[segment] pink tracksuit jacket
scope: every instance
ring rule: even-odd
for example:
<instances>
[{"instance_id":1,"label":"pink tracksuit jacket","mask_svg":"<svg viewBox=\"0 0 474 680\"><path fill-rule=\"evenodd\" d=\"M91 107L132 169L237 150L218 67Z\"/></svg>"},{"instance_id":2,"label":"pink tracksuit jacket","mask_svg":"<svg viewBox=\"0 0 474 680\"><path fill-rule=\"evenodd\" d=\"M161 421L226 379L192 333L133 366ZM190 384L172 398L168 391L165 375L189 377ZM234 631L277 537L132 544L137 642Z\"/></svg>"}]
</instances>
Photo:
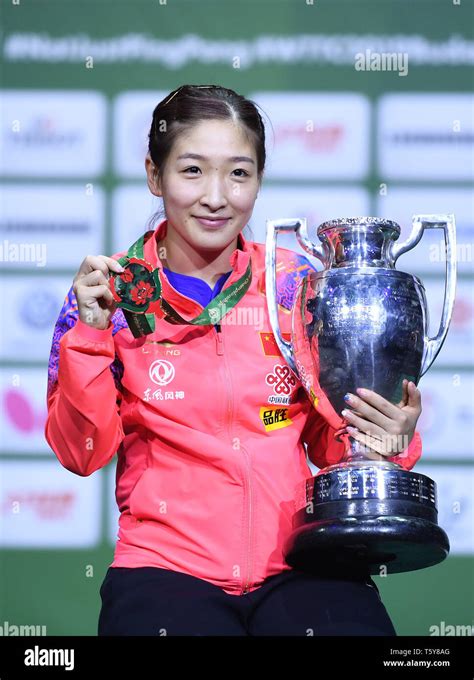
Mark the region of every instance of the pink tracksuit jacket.
<instances>
[{"instance_id":1,"label":"pink tracksuit jacket","mask_svg":"<svg viewBox=\"0 0 474 680\"><path fill-rule=\"evenodd\" d=\"M116 498L120 513L118 534L112 567L153 566L190 574L221 587L226 593L239 595L257 589L267 577L290 568L284 560L284 545L291 531L296 486L312 474L305 455L320 468L340 461L345 445L333 439L334 431L343 425L342 419L329 413L323 393L317 409L312 406L300 382L295 379L281 355L271 332L265 293L265 247L239 236L240 245L229 258L232 271L222 290L242 276L251 258L252 285L235 307L222 319L220 329L215 326L175 325L158 318L153 334L135 339L128 328L121 309L117 309L107 329L97 330L80 321L74 294L71 287L55 327L48 372L46 439L62 465L73 473L86 477L109 463L117 452ZM291 332L291 308L298 278L313 268L305 257L285 248L277 248L280 327L285 334ZM200 304L174 290L163 273L163 294L184 318L191 319L203 310ZM154 266L162 268L156 244L166 233L167 221L163 220L145 243L144 258ZM406 451L390 458L410 470L421 455L421 437L417 431ZM116 260L126 253L112 255Z\"/></svg>"}]
</instances>

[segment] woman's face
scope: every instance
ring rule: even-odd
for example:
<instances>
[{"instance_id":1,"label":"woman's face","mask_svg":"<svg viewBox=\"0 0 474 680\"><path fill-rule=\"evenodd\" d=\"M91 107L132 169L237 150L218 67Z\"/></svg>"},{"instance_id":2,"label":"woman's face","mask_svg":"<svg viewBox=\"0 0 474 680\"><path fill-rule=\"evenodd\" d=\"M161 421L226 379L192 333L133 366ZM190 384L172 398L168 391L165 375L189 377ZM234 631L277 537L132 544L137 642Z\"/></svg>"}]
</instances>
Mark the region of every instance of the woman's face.
<instances>
[{"instance_id":1,"label":"woman's face","mask_svg":"<svg viewBox=\"0 0 474 680\"><path fill-rule=\"evenodd\" d=\"M198 252L222 251L232 242L249 221L260 186L255 148L240 126L229 121L217 120L205 120L178 136L168 158L161 182L156 178L154 165L148 155L145 163L150 191L155 195L162 196L168 222L168 229L174 229L185 243ZM214 218L209 223L201 221L197 218ZM223 222L214 221L218 218L224 218Z\"/></svg>"}]
</instances>

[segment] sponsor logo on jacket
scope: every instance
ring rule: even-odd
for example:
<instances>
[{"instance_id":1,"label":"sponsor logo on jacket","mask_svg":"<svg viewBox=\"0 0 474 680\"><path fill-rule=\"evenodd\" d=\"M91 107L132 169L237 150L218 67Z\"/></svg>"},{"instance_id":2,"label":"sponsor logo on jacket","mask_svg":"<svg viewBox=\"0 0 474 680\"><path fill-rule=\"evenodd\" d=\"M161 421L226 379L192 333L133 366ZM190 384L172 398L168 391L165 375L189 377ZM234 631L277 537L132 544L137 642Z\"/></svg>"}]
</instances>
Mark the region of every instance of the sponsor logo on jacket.
<instances>
[{"instance_id":1,"label":"sponsor logo on jacket","mask_svg":"<svg viewBox=\"0 0 474 680\"><path fill-rule=\"evenodd\" d=\"M267 432L285 427L292 424L292 420L288 416L288 408L276 407L267 407L265 406L260 408L260 417Z\"/></svg>"}]
</instances>

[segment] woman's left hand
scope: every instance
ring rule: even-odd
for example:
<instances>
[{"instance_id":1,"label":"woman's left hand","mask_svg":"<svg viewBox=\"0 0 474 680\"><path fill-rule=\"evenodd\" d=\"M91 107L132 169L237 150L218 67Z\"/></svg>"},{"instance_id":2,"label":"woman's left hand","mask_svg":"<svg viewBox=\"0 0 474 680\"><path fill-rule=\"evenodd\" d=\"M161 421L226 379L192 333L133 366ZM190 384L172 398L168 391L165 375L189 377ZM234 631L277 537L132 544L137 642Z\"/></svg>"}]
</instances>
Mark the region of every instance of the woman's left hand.
<instances>
[{"instance_id":1,"label":"woman's left hand","mask_svg":"<svg viewBox=\"0 0 474 680\"><path fill-rule=\"evenodd\" d=\"M348 424L347 430L354 439L364 444L372 450L384 456L394 456L403 451L407 448L413 437L418 419L422 411L421 402L421 393L414 383L404 380L402 400L397 404L393 404L372 390L357 388L357 395L350 395L351 399L346 402L349 407L342 412L342 416Z\"/></svg>"}]
</instances>

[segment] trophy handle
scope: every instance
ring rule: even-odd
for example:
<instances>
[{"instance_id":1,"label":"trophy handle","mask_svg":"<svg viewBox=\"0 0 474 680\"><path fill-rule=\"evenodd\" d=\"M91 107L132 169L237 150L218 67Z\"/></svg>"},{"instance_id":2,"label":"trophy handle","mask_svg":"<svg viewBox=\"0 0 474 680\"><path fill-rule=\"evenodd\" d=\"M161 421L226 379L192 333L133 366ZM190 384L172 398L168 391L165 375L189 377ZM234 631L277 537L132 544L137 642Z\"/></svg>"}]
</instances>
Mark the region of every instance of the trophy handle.
<instances>
[{"instance_id":1,"label":"trophy handle","mask_svg":"<svg viewBox=\"0 0 474 680\"><path fill-rule=\"evenodd\" d=\"M266 249L265 264L266 270L265 277L266 291L270 321L276 342L285 360L299 380L299 377L290 342L284 340L279 327L276 280L276 258L277 236L279 231L289 232L294 231L298 240L304 249L324 262L325 256L322 250L312 244L307 235L306 218L289 218L277 220L266 220Z\"/></svg>"},{"instance_id":2,"label":"trophy handle","mask_svg":"<svg viewBox=\"0 0 474 680\"><path fill-rule=\"evenodd\" d=\"M299 226L296 227L296 237L299 243L306 252L319 259L326 269L328 260L326 251L322 245L317 246L309 239L307 231L307 222L305 218L299 220Z\"/></svg>"},{"instance_id":3,"label":"trophy handle","mask_svg":"<svg viewBox=\"0 0 474 680\"><path fill-rule=\"evenodd\" d=\"M453 214L446 215L414 215L412 221L413 225L411 234L406 241L400 244L392 243L390 253L393 266L400 255L412 249L420 240L425 229L429 228L436 229L443 228L446 251L446 264L445 287L442 315L437 334L433 337L424 337L424 354L419 379L423 376L430 367L438 354L444 342L451 321L455 298L457 269L455 219Z\"/></svg>"}]
</instances>

